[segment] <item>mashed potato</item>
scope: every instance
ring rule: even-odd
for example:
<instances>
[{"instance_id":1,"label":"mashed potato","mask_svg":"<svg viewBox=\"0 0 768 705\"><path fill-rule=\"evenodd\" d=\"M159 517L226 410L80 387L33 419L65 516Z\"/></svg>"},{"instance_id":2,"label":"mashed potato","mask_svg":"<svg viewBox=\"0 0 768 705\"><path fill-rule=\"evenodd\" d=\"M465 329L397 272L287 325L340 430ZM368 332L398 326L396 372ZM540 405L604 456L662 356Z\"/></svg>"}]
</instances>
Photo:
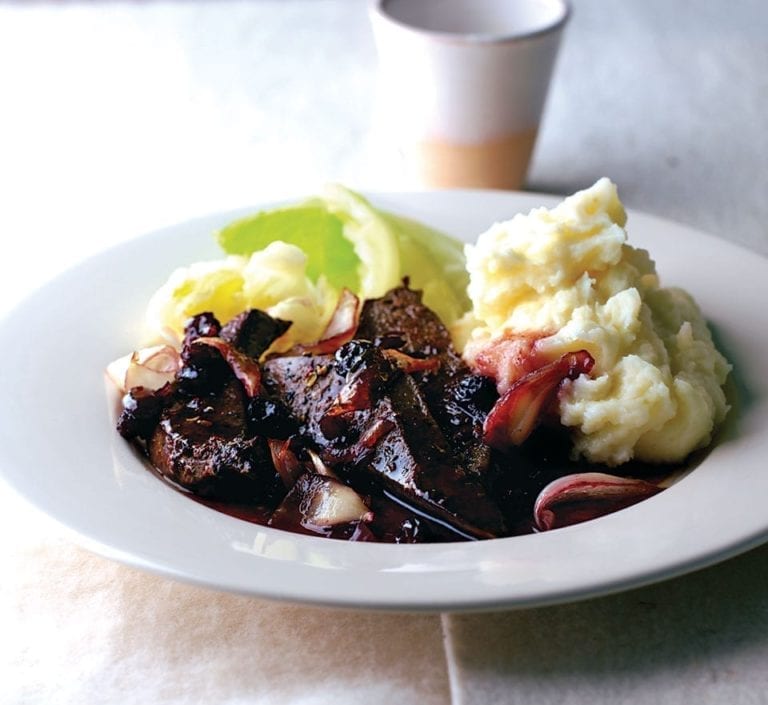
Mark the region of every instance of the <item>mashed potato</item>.
<instances>
[{"instance_id":1,"label":"mashed potato","mask_svg":"<svg viewBox=\"0 0 768 705\"><path fill-rule=\"evenodd\" d=\"M466 250L472 313L455 328L458 341L466 343L464 353L470 365L498 341L511 338L535 341L535 354L541 360L552 360L567 352L586 349L596 361L592 373L567 383L558 401L562 423L574 429L575 451L591 461L617 465L633 458L653 462L676 462L709 443L714 426L724 418L728 408L722 387L730 367L714 346L703 317L692 298L682 290L660 287L654 264L647 252L626 245L626 215L613 183L603 178L590 188L571 196L551 210L540 208L493 226Z\"/></svg>"}]
</instances>

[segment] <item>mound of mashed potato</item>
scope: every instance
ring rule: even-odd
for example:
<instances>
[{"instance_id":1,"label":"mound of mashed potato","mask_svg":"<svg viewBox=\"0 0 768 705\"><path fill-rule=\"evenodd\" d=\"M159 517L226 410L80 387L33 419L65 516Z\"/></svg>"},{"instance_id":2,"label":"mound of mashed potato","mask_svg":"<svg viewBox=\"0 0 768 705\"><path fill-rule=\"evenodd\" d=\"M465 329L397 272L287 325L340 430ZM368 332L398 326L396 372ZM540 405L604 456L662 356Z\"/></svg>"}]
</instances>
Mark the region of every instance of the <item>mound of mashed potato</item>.
<instances>
[{"instance_id":1,"label":"mound of mashed potato","mask_svg":"<svg viewBox=\"0 0 768 705\"><path fill-rule=\"evenodd\" d=\"M683 290L661 287L649 253L627 245L626 215L613 183L604 177L590 188L572 195L550 211L542 207L493 226L466 250L472 312L453 331L471 366L501 340L536 341L519 349L545 363L567 352L587 350L596 361L592 373L566 383L558 399L561 423L573 429L575 452L591 461L617 465L634 458L655 463L682 461L692 450L708 445L715 425L722 421L728 409L723 387L730 366L714 346L706 324L694 300ZM496 377L510 384L509 370L497 370ZM527 369L518 363L521 375Z\"/></svg>"}]
</instances>

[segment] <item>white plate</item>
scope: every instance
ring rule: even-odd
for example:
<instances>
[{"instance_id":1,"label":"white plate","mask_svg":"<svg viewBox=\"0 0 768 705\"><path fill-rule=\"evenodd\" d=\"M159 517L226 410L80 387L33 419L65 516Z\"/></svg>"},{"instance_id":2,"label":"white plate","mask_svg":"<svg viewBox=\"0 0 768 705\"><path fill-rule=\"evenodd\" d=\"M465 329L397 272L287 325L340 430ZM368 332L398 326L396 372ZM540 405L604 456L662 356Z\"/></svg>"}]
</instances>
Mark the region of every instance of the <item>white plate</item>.
<instances>
[{"instance_id":1,"label":"white plate","mask_svg":"<svg viewBox=\"0 0 768 705\"><path fill-rule=\"evenodd\" d=\"M629 213L630 242L651 250L664 283L684 286L696 296L737 370L738 403L728 427L704 462L672 488L633 507L601 519L548 533L481 542L414 546L349 543L295 535L254 525L211 510L177 493L148 472L140 457L113 430L114 397L101 374L106 363L132 349L141 338L141 318L148 297L177 265L219 255L211 236L212 230L246 211L204 218L156 232L96 256L43 287L0 324L0 472L10 486L73 532L82 544L103 555L160 574L216 588L260 596L331 605L404 610L442 610L529 606L570 600L619 590L693 570L754 546L768 536L768 423L768 337L765 306L768 299L768 260L697 231L641 214ZM473 238L492 222L555 200L537 195L495 192L429 192L376 197L374 202L464 238Z\"/></svg>"}]
</instances>

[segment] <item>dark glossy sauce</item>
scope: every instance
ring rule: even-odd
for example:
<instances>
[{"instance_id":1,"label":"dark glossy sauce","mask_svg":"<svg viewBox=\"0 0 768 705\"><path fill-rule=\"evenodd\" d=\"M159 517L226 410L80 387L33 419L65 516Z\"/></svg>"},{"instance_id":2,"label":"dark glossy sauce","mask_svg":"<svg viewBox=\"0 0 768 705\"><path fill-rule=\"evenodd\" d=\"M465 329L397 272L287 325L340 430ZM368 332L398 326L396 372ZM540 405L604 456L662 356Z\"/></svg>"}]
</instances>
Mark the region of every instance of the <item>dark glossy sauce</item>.
<instances>
[{"instance_id":1,"label":"dark glossy sauce","mask_svg":"<svg viewBox=\"0 0 768 705\"><path fill-rule=\"evenodd\" d=\"M684 463L660 466L631 460L619 469L569 459L570 445L565 430L543 428L536 431L528 442L512 456L498 454L495 460L496 477L492 481L492 493L505 510L510 526L510 535L522 535L538 532L533 524L531 509L540 491L553 480L568 474L588 472L601 472L642 479L652 483L668 486L698 465L706 455L707 451L696 452ZM356 523L324 528L299 526L273 527L290 532L348 541L363 541L385 543L438 543L473 540L477 539L411 505L402 499L364 480L353 478L352 487L364 497L374 516L370 524ZM216 511L253 524L269 526L275 507L213 499L197 495L164 476L142 455L150 471L165 484L196 502ZM503 467L511 462L518 470Z\"/></svg>"}]
</instances>

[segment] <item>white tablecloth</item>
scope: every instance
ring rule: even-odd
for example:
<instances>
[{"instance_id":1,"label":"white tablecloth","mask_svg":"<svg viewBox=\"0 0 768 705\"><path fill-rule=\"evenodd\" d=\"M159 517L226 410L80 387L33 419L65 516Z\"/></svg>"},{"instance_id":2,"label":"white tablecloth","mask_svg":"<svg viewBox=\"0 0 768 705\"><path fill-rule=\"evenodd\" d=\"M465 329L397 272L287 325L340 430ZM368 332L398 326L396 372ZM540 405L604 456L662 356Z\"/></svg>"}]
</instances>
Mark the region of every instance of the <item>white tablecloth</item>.
<instances>
[{"instance_id":1,"label":"white tablecloth","mask_svg":"<svg viewBox=\"0 0 768 705\"><path fill-rule=\"evenodd\" d=\"M73 546L57 526L0 488L0 703L447 703L758 703L768 701L768 601L765 596L768 547L693 575L586 603L517 612L460 616L384 615L281 605L182 585L112 563ZM324 181L339 180L358 188L398 190L406 186L397 163L379 149L372 118L376 60L362 0L256 0L252 2L8 3L0 5L0 312L68 264L121 240L194 215L315 191ZM768 111L768 7L760 0L704 0L688 3L576 0L529 178L530 189L569 193L605 174L616 180L627 206L689 223L768 255L767 115Z\"/></svg>"}]
</instances>

